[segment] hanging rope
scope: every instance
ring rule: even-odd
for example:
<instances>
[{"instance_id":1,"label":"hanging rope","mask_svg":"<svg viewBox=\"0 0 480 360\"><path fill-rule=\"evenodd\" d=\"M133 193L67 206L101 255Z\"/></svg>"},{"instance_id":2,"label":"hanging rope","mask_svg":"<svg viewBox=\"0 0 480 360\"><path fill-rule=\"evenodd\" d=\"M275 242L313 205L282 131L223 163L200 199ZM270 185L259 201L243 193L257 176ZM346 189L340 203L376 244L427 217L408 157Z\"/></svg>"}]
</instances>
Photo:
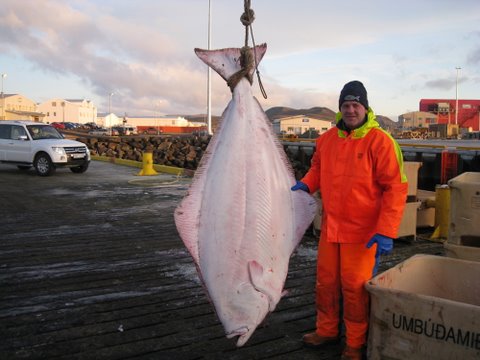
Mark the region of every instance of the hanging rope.
<instances>
[{"instance_id":1,"label":"hanging rope","mask_svg":"<svg viewBox=\"0 0 480 360\"><path fill-rule=\"evenodd\" d=\"M253 80L250 74L253 66L256 72L259 85L262 95L267 100L267 95L261 80L258 68L254 38L252 24L255 19L254 11L251 8L251 0L244 0L244 13L241 15L240 20L245 27L245 44L241 51L240 61L242 68L240 71L231 76L227 83L232 91L238 82L242 77L246 77L252 85ZM251 34L253 50L253 56L251 56L248 45L249 35Z\"/></svg>"},{"instance_id":2,"label":"hanging rope","mask_svg":"<svg viewBox=\"0 0 480 360\"><path fill-rule=\"evenodd\" d=\"M240 20L245 27L245 45L243 46L248 46L249 32L249 28L255 19L255 15L253 10L250 7L251 1L249 0L245 0L244 3L244 13L241 15Z\"/></svg>"},{"instance_id":3,"label":"hanging rope","mask_svg":"<svg viewBox=\"0 0 480 360\"><path fill-rule=\"evenodd\" d=\"M251 85L253 82L253 77L251 73L254 66L254 57L248 46L241 47L240 60L241 69L232 75L230 77L227 81L227 84L230 88L232 92L240 80L245 76Z\"/></svg>"}]
</instances>

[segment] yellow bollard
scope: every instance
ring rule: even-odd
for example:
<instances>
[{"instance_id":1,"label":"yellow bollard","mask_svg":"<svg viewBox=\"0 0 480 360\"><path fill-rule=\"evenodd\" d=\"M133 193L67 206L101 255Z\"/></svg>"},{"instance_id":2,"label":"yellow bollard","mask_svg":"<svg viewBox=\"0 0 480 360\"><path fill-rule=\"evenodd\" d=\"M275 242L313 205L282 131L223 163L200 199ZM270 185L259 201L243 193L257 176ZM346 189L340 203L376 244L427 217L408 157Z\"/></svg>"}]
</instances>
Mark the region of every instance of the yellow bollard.
<instances>
[{"instance_id":1,"label":"yellow bollard","mask_svg":"<svg viewBox=\"0 0 480 360\"><path fill-rule=\"evenodd\" d=\"M448 232L450 217L450 188L446 185L437 185L435 191L435 230L430 239L439 239L446 240L448 236Z\"/></svg>"},{"instance_id":2,"label":"yellow bollard","mask_svg":"<svg viewBox=\"0 0 480 360\"><path fill-rule=\"evenodd\" d=\"M136 175L142 176L151 175L156 175L158 174L153 167L153 155L152 151L147 151L143 153L142 161L143 159L143 166L142 170Z\"/></svg>"}]
</instances>

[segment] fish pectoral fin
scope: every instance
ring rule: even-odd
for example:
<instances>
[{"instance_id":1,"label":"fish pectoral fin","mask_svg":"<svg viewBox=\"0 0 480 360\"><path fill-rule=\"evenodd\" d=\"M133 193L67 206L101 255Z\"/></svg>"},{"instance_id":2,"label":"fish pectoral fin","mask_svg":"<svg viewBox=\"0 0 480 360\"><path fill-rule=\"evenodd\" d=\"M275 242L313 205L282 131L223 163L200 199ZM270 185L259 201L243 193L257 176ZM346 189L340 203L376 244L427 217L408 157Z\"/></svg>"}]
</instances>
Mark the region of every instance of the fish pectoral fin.
<instances>
[{"instance_id":1,"label":"fish pectoral fin","mask_svg":"<svg viewBox=\"0 0 480 360\"><path fill-rule=\"evenodd\" d=\"M304 235L306 230L310 225L312 223L317 212L317 208L318 208L316 200L310 195L302 191L293 191L292 194L294 209L294 218L295 230L294 228L295 235L292 239L292 251L297 247Z\"/></svg>"},{"instance_id":2,"label":"fish pectoral fin","mask_svg":"<svg viewBox=\"0 0 480 360\"><path fill-rule=\"evenodd\" d=\"M265 286L263 277L264 273L264 269L262 265L257 262L258 261L253 260L253 261L248 262L248 268L250 279L251 282L257 291L264 292L264 290Z\"/></svg>"},{"instance_id":3,"label":"fish pectoral fin","mask_svg":"<svg viewBox=\"0 0 480 360\"><path fill-rule=\"evenodd\" d=\"M255 289L263 294L267 297L269 305L269 311L273 311L276 305L277 301L275 301L271 287L269 287L267 282L266 275L264 268L261 264L254 260L249 262L248 263L248 267L249 275L251 283Z\"/></svg>"}]
</instances>

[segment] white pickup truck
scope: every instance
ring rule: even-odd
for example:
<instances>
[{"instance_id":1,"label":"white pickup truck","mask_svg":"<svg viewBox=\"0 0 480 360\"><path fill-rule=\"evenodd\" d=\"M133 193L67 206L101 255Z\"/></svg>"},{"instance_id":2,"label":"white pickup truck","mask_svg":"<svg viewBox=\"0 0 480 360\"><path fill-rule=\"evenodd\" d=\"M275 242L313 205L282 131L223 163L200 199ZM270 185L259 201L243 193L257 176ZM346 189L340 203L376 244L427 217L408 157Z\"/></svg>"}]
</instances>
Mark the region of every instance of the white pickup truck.
<instances>
[{"instance_id":1,"label":"white pickup truck","mask_svg":"<svg viewBox=\"0 0 480 360\"><path fill-rule=\"evenodd\" d=\"M73 173L82 173L87 170L91 159L89 150L85 144L77 141L66 139L52 126L40 122L24 121L0 121L0 163L7 163L15 165L20 169L28 169L34 166L38 175L43 176L48 176L54 173L57 167L69 167Z\"/></svg>"}]
</instances>

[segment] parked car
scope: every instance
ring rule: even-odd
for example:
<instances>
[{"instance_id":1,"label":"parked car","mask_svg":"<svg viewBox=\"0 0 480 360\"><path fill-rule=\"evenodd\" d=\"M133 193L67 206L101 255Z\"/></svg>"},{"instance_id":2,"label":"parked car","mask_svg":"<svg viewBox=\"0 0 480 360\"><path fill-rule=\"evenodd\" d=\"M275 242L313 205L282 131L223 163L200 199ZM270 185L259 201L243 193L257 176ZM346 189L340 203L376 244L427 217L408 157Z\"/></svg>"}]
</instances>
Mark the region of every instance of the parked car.
<instances>
[{"instance_id":1,"label":"parked car","mask_svg":"<svg viewBox=\"0 0 480 360\"><path fill-rule=\"evenodd\" d=\"M127 135L136 135L137 133L137 128L135 126L129 125L128 124L124 126L126 136Z\"/></svg>"},{"instance_id":2,"label":"parked car","mask_svg":"<svg viewBox=\"0 0 480 360\"><path fill-rule=\"evenodd\" d=\"M64 128L67 130L72 130L78 127L78 124L70 122L65 122L64 124Z\"/></svg>"},{"instance_id":3,"label":"parked car","mask_svg":"<svg viewBox=\"0 0 480 360\"><path fill-rule=\"evenodd\" d=\"M85 144L77 141L66 139L53 126L37 122L25 121L0 121L0 162L8 164L16 165L19 169L24 170L34 167L39 176L48 176L54 173L57 167L68 167L73 173L83 173L88 169L91 158L89 150Z\"/></svg>"},{"instance_id":4,"label":"parked car","mask_svg":"<svg viewBox=\"0 0 480 360\"><path fill-rule=\"evenodd\" d=\"M143 130L142 133L146 135L154 135L161 134L162 132L162 130L154 127L150 127L148 128Z\"/></svg>"},{"instance_id":5,"label":"parked car","mask_svg":"<svg viewBox=\"0 0 480 360\"><path fill-rule=\"evenodd\" d=\"M118 136L120 135L120 131L118 127L112 127L110 130L110 135L113 136Z\"/></svg>"},{"instance_id":6,"label":"parked car","mask_svg":"<svg viewBox=\"0 0 480 360\"><path fill-rule=\"evenodd\" d=\"M50 125L55 128L58 129L65 129L65 125L64 123L56 122L52 122Z\"/></svg>"},{"instance_id":7,"label":"parked car","mask_svg":"<svg viewBox=\"0 0 480 360\"><path fill-rule=\"evenodd\" d=\"M124 136L125 135L131 135L136 134L136 128L135 128L131 126L124 126L120 125L118 126L112 127L112 136L114 131L115 132L117 133L116 135Z\"/></svg>"},{"instance_id":8,"label":"parked car","mask_svg":"<svg viewBox=\"0 0 480 360\"><path fill-rule=\"evenodd\" d=\"M110 135L110 131L108 129L104 128L96 128L88 131L88 133L89 135L100 136Z\"/></svg>"},{"instance_id":9,"label":"parked car","mask_svg":"<svg viewBox=\"0 0 480 360\"><path fill-rule=\"evenodd\" d=\"M86 123L82 125L83 128L88 129L98 129L102 127L100 125L99 127L96 123L92 122L88 122L90 123Z\"/></svg>"}]
</instances>

